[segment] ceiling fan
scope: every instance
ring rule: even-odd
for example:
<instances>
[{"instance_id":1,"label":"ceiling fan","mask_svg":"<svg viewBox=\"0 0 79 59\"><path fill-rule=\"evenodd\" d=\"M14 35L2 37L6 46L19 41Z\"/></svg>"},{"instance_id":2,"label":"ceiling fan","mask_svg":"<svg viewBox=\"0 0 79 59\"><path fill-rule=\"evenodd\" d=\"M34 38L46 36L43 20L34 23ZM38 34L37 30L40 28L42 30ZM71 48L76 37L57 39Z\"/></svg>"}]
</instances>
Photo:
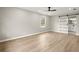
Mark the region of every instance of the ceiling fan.
<instances>
[{"instance_id":1,"label":"ceiling fan","mask_svg":"<svg viewBox=\"0 0 79 59\"><path fill-rule=\"evenodd\" d=\"M54 14L52 12L58 11L56 9L52 9L52 7L47 7L47 10L38 11L49 15L50 15Z\"/></svg>"},{"instance_id":2,"label":"ceiling fan","mask_svg":"<svg viewBox=\"0 0 79 59\"><path fill-rule=\"evenodd\" d=\"M48 7L48 11L56 11L56 9L51 9L51 7Z\"/></svg>"}]
</instances>

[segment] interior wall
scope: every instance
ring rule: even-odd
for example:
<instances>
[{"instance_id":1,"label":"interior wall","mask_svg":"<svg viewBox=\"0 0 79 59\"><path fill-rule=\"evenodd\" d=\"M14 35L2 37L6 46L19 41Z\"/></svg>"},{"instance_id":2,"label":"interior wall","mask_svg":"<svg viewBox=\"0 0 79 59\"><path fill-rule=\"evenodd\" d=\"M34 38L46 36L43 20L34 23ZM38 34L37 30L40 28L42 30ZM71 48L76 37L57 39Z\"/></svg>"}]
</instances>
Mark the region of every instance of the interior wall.
<instances>
[{"instance_id":1,"label":"interior wall","mask_svg":"<svg viewBox=\"0 0 79 59\"><path fill-rule=\"evenodd\" d=\"M57 16L51 16L51 31L55 32L59 32L59 17Z\"/></svg>"},{"instance_id":2,"label":"interior wall","mask_svg":"<svg viewBox=\"0 0 79 59\"><path fill-rule=\"evenodd\" d=\"M57 16L51 16L51 31L56 32L67 33L65 32L61 32L59 29L59 25L60 21L59 23L59 17ZM77 19L77 23L76 30L76 34L79 35L79 15L75 15Z\"/></svg>"},{"instance_id":3,"label":"interior wall","mask_svg":"<svg viewBox=\"0 0 79 59\"><path fill-rule=\"evenodd\" d=\"M57 16L51 16L53 17L46 16L47 18L47 24L46 28L40 28L40 19L43 18L41 17L46 15L43 15L36 13L25 10L19 8L15 8L9 7L11 8L7 7L3 8L4 7L0 7L0 40L2 40L10 38L22 36L36 33L48 31L58 32L62 32L59 30L59 17ZM76 15L77 19L77 27L76 32L79 36L79 15Z\"/></svg>"},{"instance_id":4,"label":"interior wall","mask_svg":"<svg viewBox=\"0 0 79 59\"><path fill-rule=\"evenodd\" d=\"M49 16L45 16L47 17L47 26L44 28L40 28L40 19L43 18L41 17L45 15L43 15L32 12L20 9L21 8L14 8L10 7L9 9L9 7L5 7L5 8L0 7L0 39L3 39L1 40L15 37L19 37L20 36L32 34L41 32L50 31L50 23L49 18L50 20Z\"/></svg>"}]
</instances>

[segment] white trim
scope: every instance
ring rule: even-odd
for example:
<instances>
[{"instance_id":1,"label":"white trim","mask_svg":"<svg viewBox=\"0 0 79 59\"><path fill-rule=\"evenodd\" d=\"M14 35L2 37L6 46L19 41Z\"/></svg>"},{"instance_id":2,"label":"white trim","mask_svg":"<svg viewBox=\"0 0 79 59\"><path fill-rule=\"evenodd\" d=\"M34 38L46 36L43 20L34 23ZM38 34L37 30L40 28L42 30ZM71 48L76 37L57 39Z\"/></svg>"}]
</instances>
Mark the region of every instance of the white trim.
<instances>
[{"instance_id":1,"label":"white trim","mask_svg":"<svg viewBox=\"0 0 79 59\"><path fill-rule=\"evenodd\" d=\"M42 31L44 32L40 32L32 34L25 35L12 38L1 40L0 41L1 42L10 41L8 40L13 40L21 38L30 36L39 34L44 33L49 31Z\"/></svg>"},{"instance_id":2,"label":"white trim","mask_svg":"<svg viewBox=\"0 0 79 59\"><path fill-rule=\"evenodd\" d=\"M58 31L51 31L54 32L66 34L68 34L68 32L64 32ZM75 33L77 34L73 34L79 36L79 33Z\"/></svg>"},{"instance_id":3,"label":"white trim","mask_svg":"<svg viewBox=\"0 0 79 59\"><path fill-rule=\"evenodd\" d=\"M0 41L1 42L10 41L8 40L13 40L21 38L30 36L39 34L47 32L50 32L48 31L42 31L44 32L40 32L32 34L25 35L12 38L1 40ZM79 36L79 33L75 34L78 36ZM50 31L52 32L56 32L56 31ZM57 33L61 33L63 32L57 32ZM63 33L65 34L66 34L68 33Z\"/></svg>"},{"instance_id":4,"label":"white trim","mask_svg":"<svg viewBox=\"0 0 79 59\"><path fill-rule=\"evenodd\" d=\"M40 28L45 28L47 25L47 21L46 16L42 16L40 20ZM45 23L42 27L41 22L42 20L46 21L45 22ZM43 20L43 18L44 18L44 19Z\"/></svg>"},{"instance_id":5,"label":"white trim","mask_svg":"<svg viewBox=\"0 0 79 59\"><path fill-rule=\"evenodd\" d=\"M68 34L68 32L58 31L51 31L54 32L61 33Z\"/></svg>"}]
</instances>

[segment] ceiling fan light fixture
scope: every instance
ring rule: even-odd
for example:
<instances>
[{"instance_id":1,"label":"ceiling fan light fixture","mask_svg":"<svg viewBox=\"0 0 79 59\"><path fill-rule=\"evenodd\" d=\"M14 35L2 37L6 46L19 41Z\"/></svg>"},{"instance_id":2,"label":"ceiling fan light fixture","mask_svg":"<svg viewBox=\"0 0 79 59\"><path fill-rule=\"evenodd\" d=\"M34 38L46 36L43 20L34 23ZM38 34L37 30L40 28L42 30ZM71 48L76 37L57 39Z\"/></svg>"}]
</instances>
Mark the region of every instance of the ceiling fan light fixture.
<instances>
[{"instance_id":1,"label":"ceiling fan light fixture","mask_svg":"<svg viewBox=\"0 0 79 59\"><path fill-rule=\"evenodd\" d=\"M75 8L73 8L73 10L78 10Z\"/></svg>"},{"instance_id":2,"label":"ceiling fan light fixture","mask_svg":"<svg viewBox=\"0 0 79 59\"><path fill-rule=\"evenodd\" d=\"M72 8L69 8L69 10L72 10Z\"/></svg>"}]
</instances>

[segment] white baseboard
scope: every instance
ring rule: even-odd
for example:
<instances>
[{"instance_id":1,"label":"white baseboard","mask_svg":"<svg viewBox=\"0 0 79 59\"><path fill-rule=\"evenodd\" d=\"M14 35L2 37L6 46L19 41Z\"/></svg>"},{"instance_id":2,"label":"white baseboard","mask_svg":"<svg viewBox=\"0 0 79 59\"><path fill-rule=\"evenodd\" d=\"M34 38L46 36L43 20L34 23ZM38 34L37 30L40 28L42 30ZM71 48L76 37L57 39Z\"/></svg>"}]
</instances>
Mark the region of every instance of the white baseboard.
<instances>
[{"instance_id":1,"label":"white baseboard","mask_svg":"<svg viewBox=\"0 0 79 59\"><path fill-rule=\"evenodd\" d=\"M40 32L31 34L20 36L7 39L1 40L0 41L1 42L10 41L8 40L13 40L21 38L30 36L39 34L47 32L50 32L48 31L42 31L44 32ZM79 36L79 33L75 34ZM60 33L62 32L57 32ZM52 30L51 32L53 32ZM67 34L66 32L65 34Z\"/></svg>"},{"instance_id":2,"label":"white baseboard","mask_svg":"<svg viewBox=\"0 0 79 59\"><path fill-rule=\"evenodd\" d=\"M51 31L54 32L60 33L69 34L67 32L55 31ZM75 33L77 34L73 34L79 36L79 33Z\"/></svg>"},{"instance_id":3,"label":"white baseboard","mask_svg":"<svg viewBox=\"0 0 79 59\"><path fill-rule=\"evenodd\" d=\"M39 34L47 32L50 32L48 31L42 31L44 32L40 32L31 34L20 36L7 39L1 40L0 41L1 42L10 41L8 40L13 40L21 38L30 36Z\"/></svg>"},{"instance_id":4,"label":"white baseboard","mask_svg":"<svg viewBox=\"0 0 79 59\"><path fill-rule=\"evenodd\" d=\"M56 31L51 31L54 32L59 33L68 34L68 32Z\"/></svg>"}]
</instances>

